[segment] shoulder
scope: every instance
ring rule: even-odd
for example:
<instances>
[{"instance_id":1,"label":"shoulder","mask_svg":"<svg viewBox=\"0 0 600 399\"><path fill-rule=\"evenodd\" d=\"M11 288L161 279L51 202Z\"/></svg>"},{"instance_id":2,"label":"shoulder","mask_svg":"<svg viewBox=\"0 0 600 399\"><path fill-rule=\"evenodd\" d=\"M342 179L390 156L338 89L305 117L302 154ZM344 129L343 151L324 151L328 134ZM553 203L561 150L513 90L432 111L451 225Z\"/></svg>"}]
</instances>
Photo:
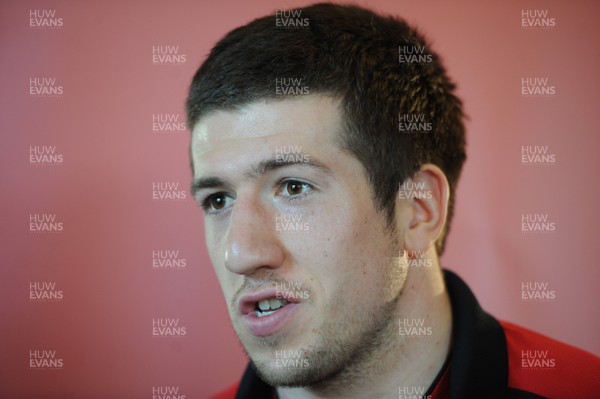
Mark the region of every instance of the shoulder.
<instances>
[{"instance_id":1,"label":"shoulder","mask_svg":"<svg viewBox=\"0 0 600 399\"><path fill-rule=\"evenodd\" d=\"M210 399L234 399L239 386L239 383L235 383L237 384L232 385L226 389L210 397Z\"/></svg>"},{"instance_id":2,"label":"shoulder","mask_svg":"<svg viewBox=\"0 0 600 399\"><path fill-rule=\"evenodd\" d=\"M508 322L500 321L506 335L509 370L509 387L515 389L557 399L580 397L597 397L600 392L600 358L588 352Z\"/></svg>"}]
</instances>

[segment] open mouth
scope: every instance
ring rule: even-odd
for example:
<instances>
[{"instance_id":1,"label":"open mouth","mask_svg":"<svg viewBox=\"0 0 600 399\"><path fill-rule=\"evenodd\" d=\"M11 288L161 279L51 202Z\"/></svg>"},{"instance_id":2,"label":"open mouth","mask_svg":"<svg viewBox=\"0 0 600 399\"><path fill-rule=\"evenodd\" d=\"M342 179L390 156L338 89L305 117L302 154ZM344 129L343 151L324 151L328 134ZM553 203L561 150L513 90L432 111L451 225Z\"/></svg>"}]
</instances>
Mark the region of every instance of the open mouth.
<instances>
[{"instance_id":1,"label":"open mouth","mask_svg":"<svg viewBox=\"0 0 600 399\"><path fill-rule=\"evenodd\" d=\"M301 302L294 298L289 297L274 289L264 289L262 290L248 293L240 297L238 301L238 311L242 321L251 334L262 337L270 336L279 332L295 319L295 316L299 310Z\"/></svg>"},{"instance_id":2,"label":"open mouth","mask_svg":"<svg viewBox=\"0 0 600 399\"><path fill-rule=\"evenodd\" d=\"M257 317L264 317L274 313L285 306L291 302L283 299L275 298L270 298L268 299L261 300L255 303L255 307L254 312Z\"/></svg>"}]
</instances>

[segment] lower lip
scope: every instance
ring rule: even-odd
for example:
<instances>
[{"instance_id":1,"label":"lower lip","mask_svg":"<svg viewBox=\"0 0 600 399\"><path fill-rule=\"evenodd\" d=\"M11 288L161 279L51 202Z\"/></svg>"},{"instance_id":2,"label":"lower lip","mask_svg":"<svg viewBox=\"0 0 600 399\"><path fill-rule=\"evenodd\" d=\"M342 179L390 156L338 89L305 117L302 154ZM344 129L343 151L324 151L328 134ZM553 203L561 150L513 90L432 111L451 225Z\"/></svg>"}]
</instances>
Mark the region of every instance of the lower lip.
<instances>
[{"instance_id":1,"label":"lower lip","mask_svg":"<svg viewBox=\"0 0 600 399\"><path fill-rule=\"evenodd\" d=\"M260 317L257 316L254 311L243 316L242 321L253 335L258 336L268 336L274 334L283 329L286 323L296 311L298 304L296 303L290 303L271 314L266 316Z\"/></svg>"}]
</instances>

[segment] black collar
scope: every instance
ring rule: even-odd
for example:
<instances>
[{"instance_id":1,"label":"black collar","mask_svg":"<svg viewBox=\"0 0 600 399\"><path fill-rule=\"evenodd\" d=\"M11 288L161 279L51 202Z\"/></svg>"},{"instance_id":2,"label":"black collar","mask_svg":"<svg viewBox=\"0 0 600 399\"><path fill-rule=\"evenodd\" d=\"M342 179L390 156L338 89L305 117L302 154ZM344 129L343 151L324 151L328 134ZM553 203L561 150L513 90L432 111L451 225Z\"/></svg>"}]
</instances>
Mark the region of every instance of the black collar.
<instances>
[{"instance_id":1,"label":"black collar","mask_svg":"<svg viewBox=\"0 0 600 399\"><path fill-rule=\"evenodd\" d=\"M463 280L451 271L443 270L447 289L451 300L453 317L453 344L450 362L450 399L501 399L506 397L506 393L508 378L508 358L504 333L502 327L496 319L482 310L475 297ZM242 378L237 394L235 399L273 399L275 393L274 389L261 380L249 364Z\"/></svg>"},{"instance_id":2,"label":"black collar","mask_svg":"<svg viewBox=\"0 0 600 399\"><path fill-rule=\"evenodd\" d=\"M446 286L451 300L453 317L453 345L450 372L450 399L467 399L474 398L497 399L505 398L508 380L508 359L505 336L502 327L494 317L483 311L472 292L462 279L450 271L444 270Z\"/></svg>"}]
</instances>

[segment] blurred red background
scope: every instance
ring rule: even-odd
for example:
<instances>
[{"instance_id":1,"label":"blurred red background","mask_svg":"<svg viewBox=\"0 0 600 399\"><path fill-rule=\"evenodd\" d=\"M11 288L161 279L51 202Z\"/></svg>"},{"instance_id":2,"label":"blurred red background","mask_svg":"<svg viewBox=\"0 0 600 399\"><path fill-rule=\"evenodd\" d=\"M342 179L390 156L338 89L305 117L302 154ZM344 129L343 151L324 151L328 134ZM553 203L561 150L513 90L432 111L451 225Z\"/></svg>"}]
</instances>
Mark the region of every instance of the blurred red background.
<instances>
[{"instance_id":1,"label":"blurred red background","mask_svg":"<svg viewBox=\"0 0 600 399\"><path fill-rule=\"evenodd\" d=\"M231 29L263 15L308 4L302 1L99 1L4 1L0 3L1 102L0 117L2 141L0 161L2 221L0 333L0 398L152 398L153 389L170 387L188 398L205 398L239 378L246 361L229 322L226 309L205 249L201 213L187 193L191 176L187 150L189 133L179 123L185 120L183 106L190 79L215 42ZM467 1L376 1L357 3L406 18L428 36L456 82L468 116L468 159L457 193L457 208L443 263L466 279L487 311L500 318L516 322L599 355L600 351L598 313L600 270L596 265L600 220L596 202L600 195L597 174L600 169L597 98L600 87L600 52L598 48L600 3L592 1L566 2L540 0L489 2ZM522 300L522 283L545 283L556 299L544 302ZM63 364L55 370L30 368L31 351L51 351ZM522 216L547 217L556 229L545 234L522 232ZM544 97L522 96L522 79L541 78L555 93ZM152 327L155 320L178 322L186 334L179 337L154 337ZM523 146L542 147L554 162L523 164ZM555 22L553 29L532 29L522 26L523 10ZM31 232L53 217L57 232ZM34 297L60 293L55 302ZM152 54L171 53L171 63ZM158 199L169 191L180 199Z\"/></svg>"}]
</instances>

